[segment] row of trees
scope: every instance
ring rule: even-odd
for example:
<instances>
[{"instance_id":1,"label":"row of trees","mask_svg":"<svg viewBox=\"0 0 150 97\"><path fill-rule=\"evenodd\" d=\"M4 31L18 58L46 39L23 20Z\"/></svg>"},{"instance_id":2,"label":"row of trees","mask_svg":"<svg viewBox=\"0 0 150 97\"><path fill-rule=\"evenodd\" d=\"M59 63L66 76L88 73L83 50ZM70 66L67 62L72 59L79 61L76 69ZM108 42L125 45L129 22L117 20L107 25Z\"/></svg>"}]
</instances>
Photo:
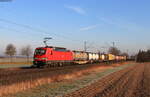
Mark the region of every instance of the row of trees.
<instances>
[{"instance_id":1,"label":"row of trees","mask_svg":"<svg viewBox=\"0 0 150 97\"><path fill-rule=\"evenodd\" d=\"M136 60L138 62L150 62L150 49L146 51L141 51L141 49L137 55Z\"/></svg>"},{"instance_id":2,"label":"row of trees","mask_svg":"<svg viewBox=\"0 0 150 97\"><path fill-rule=\"evenodd\" d=\"M16 55L17 51L15 46L12 44L8 44L5 51L5 54L11 57L11 60L13 56ZM22 46L20 53L22 55L27 57L27 60L29 60L29 58L32 54L32 50L30 45L28 45L23 47Z\"/></svg>"},{"instance_id":3,"label":"row of trees","mask_svg":"<svg viewBox=\"0 0 150 97\"><path fill-rule=\"evenodd\" d=\"M129 56L128 53L124 52L123 53L116 47L110 47L108 51L108 53L110 53L114 55L124 55L128 57Z\"/></svg>"}]
</instances>

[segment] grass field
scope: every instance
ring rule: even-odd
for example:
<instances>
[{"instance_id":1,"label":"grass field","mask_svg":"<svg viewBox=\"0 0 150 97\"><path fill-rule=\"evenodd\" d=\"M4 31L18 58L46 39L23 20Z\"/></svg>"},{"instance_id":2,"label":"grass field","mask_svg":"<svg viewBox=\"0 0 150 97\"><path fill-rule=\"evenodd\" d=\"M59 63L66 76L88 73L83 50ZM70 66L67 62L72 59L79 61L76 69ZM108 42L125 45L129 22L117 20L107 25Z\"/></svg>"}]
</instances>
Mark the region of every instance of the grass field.
<instances>
[{"instance_id":1,"label":"grass field","mask_svg":"<svg viewBox=\"0 0 150 97\"><path fill-rule=\"evenodd\" d=\"M8 68L21 67L27 67L32 65L33 63L32 62L32 58L29 59L29 61L27 61L27 58L12 58L12 60L9 58L0 58L0 68Z\"/></svg>"},{"instance_id":2,"label":"grass field","mask_svg":"<svg viewBox=\"0 0 150 97\"><path fill-rule=\"evenodd\" d=\"M32 65L32 62L4 62L0 63L0 68L9 68L22 67L28 67Z\"/></svg>"}]
</instances>

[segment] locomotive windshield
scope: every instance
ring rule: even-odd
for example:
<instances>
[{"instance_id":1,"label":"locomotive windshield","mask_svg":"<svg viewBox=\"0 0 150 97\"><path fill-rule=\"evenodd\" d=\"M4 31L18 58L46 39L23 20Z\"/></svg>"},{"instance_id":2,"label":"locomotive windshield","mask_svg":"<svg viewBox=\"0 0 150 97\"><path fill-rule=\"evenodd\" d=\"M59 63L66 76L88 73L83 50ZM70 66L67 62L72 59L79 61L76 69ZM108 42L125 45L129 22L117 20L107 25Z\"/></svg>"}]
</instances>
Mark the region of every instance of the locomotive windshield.
<instances>
[{"instance_id":1,"label":"locomotive windshield","mask_svg":"<svg viewBox=\"0 0 150 97\"><path fill-rule=\"evenodd\" d=\"M46 50L44 49L36 49L35 51L35 55L44 55L46 52Z\"/></svg>"},{"instance_id":2,"label":"locomotive windshield","mask_svg":"<svg viewBox=\"0 0 150 97\"><path fill-rule=\"evenodd\" d=\"M53 49L56 51L60 51L65 52L68 50L65 48L61 48L57 47Z\"/></svg>"}]
</instances>

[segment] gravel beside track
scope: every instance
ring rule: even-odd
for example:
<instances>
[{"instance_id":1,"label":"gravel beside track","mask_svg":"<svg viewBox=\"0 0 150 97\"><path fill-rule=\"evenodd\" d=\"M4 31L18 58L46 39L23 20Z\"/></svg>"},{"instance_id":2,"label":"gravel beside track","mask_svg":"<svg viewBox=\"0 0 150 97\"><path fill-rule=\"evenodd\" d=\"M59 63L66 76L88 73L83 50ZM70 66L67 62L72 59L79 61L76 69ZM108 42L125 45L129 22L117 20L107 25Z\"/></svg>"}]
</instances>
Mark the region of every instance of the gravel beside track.
<instances>
[{"instance_id":1,"label":"gravel beside track","mask_svg":"<svg viewBox=\"0 0 150 97\"><path fill-rule=\"evenodd\" d=\"M146 63L142 64L140 64L126 68L117 72L111 74L90 85L73 92L64 96L65 97L150 97L150 64Z\"/></svg>"}]
</instances>

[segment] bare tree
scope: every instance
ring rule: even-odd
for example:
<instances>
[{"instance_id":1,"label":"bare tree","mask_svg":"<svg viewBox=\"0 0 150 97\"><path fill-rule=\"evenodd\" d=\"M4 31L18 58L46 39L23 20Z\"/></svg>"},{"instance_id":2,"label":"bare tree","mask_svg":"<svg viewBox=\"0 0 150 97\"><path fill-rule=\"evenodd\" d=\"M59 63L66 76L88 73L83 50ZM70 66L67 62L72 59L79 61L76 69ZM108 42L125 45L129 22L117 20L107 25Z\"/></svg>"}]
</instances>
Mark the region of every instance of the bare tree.
<instances>
[{"instance_id":1,"label":"bare tree","mask_svg":"<svg viewBox=\"0 0 150 97\"><path fill-rule=\"evenodd\" d=\"M32 50L30 45L28 45L24 47L21 49L21 54L26 56L27 58L28 63L29 62L29 58L31 54L32 56Z\"/></svg>"},{"instance_id":2,"label":"bare tree","mask_svg":"<svg viewBox=\"0 0 150 97\"><path fill-rule=\"evenodd\" d=\"M129 54L125 52L120 55L122 55L128 57L129 57Z\"/></svg>"},{"instance_id":3,"label":"bare tree","mask_svg":"<svg viewBox=\"0 0 150 97\"><path fill-rule=\"evenodd\" d=\"M8 44L5 51L5 54L10 56L11 58L11 63L12 61L12 55L13 57L16 53L16 47L12 44Z\"/></svg>"},{"instance_id":4,"label":"bare tree","mask_svg":"<svg viewBox=\"0 0 150 97\"><path fill-rule=\"evenodd\" d=\"M118 48L114 47L110 47L108 51L110 53L115 55L119 55L121 52Z\"/></svg>"}]
</instances>

